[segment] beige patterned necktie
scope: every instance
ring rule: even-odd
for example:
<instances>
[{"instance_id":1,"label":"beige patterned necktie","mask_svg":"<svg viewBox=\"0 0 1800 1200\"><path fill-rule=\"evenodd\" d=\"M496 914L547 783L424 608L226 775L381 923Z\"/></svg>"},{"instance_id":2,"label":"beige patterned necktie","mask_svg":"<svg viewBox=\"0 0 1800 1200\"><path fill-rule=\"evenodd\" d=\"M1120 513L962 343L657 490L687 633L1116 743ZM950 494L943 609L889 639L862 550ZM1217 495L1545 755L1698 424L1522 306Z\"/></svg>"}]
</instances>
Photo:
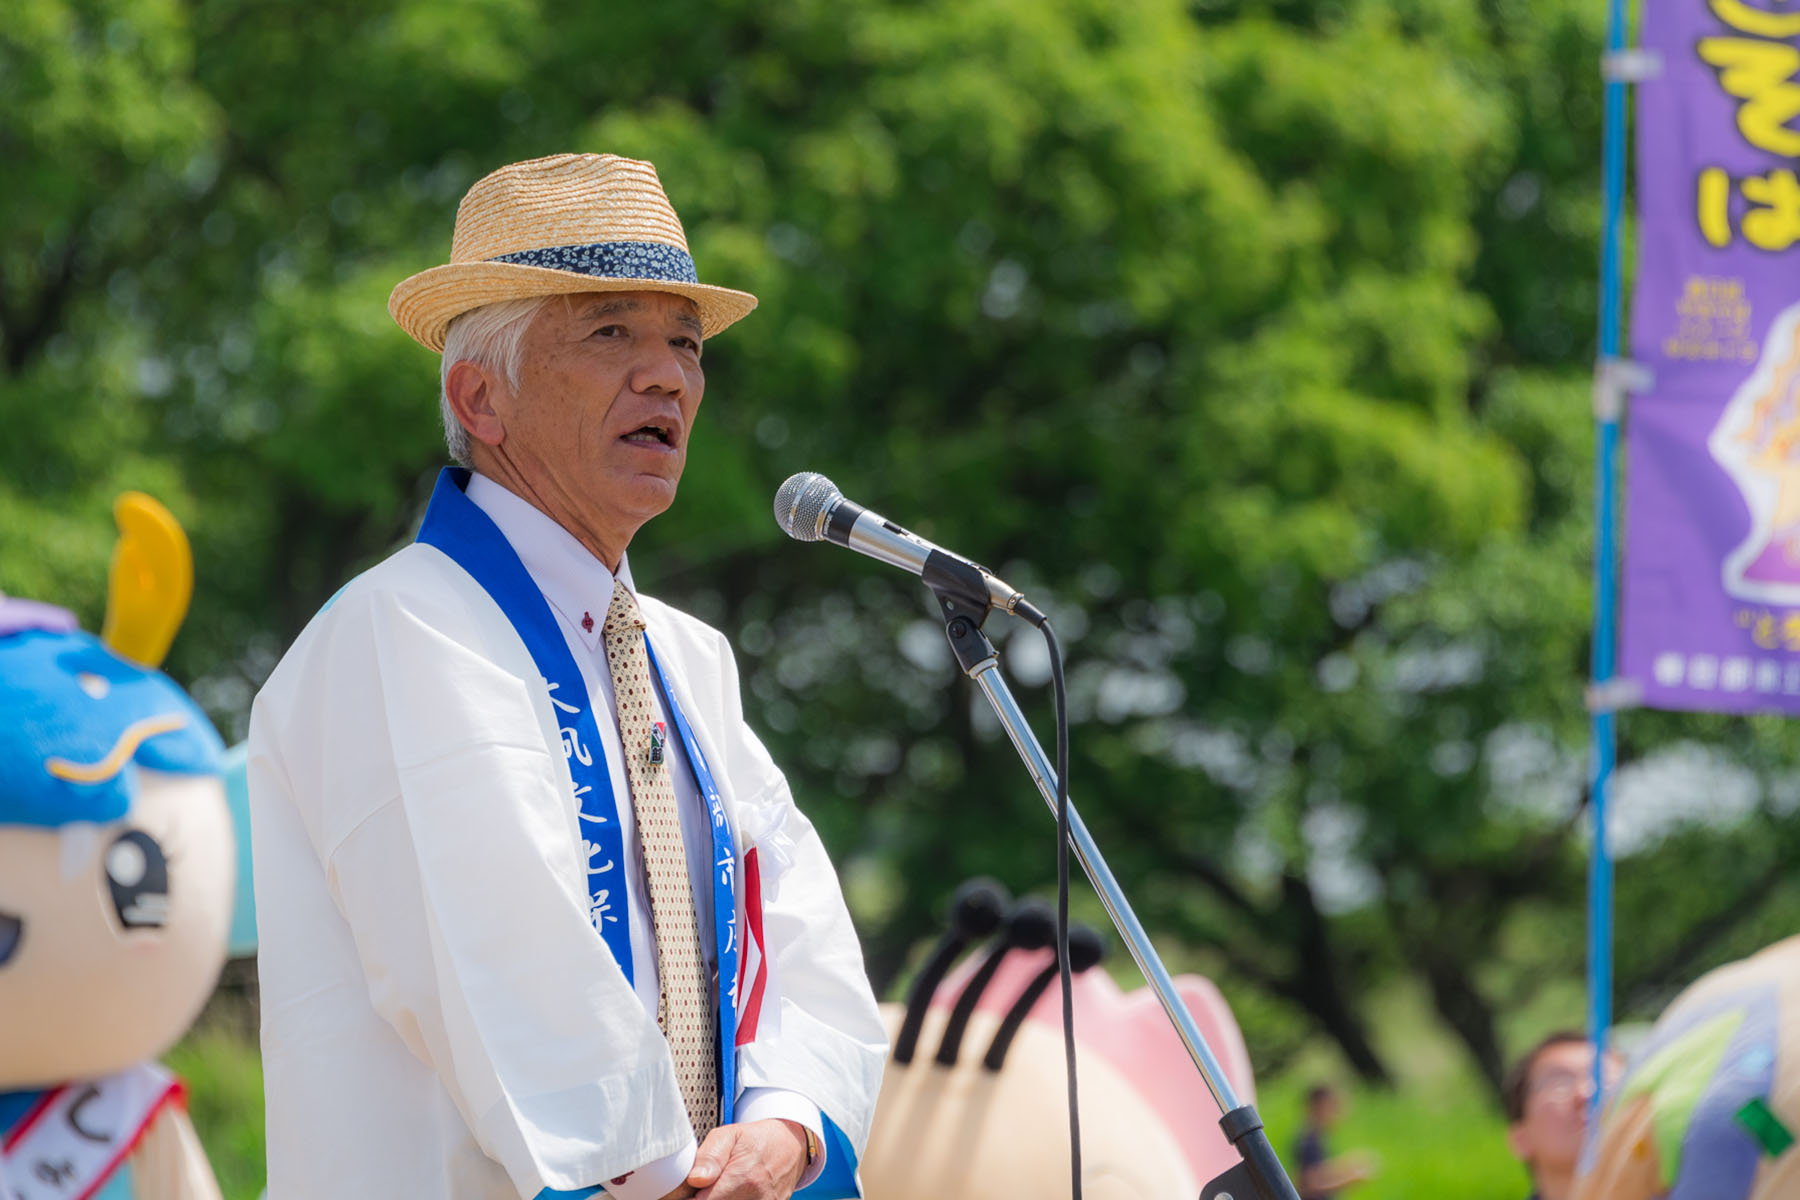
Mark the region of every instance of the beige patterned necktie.
<instances>
[{"instance_id":1,"label":"beige patterned necktie","mask_svg":"<svg viewBox=\"0 0 1800 1200\"><path fill-rule=\"evenodd\" d=\"M670 1046L680 1089L697 1139L703 1139L719 1122L719 1105L712 990L698 934L691 881L672 780L655 722L654 694L643 633L644 623L633 594L618 581L602 631L613 682L616 710L638 836L644 859L655 939L660 990L658 1021Z\"/></svg>"}]
</instances>

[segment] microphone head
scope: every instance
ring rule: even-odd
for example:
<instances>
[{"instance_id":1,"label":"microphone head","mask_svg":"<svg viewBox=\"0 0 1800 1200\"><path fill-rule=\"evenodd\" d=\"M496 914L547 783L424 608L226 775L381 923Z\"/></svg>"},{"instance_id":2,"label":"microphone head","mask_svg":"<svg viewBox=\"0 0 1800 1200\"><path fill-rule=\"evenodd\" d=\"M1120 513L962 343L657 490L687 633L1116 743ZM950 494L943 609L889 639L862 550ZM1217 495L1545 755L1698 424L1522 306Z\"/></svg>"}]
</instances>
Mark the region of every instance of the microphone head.
<instances>
[{"instance_id":1,"label":"microphone head","mask_svg":"<svg viewBox=\"0 0 1800 1200\"><path fill-rule=\"evenodd\" d=\"M824 537L823 518L842 496L841 491L826 477L816 472L800 472L790 476L778 489L774 502L774 515L780 528L791 537L803 541L819 541Z\"/></svg>"}]
</instances>

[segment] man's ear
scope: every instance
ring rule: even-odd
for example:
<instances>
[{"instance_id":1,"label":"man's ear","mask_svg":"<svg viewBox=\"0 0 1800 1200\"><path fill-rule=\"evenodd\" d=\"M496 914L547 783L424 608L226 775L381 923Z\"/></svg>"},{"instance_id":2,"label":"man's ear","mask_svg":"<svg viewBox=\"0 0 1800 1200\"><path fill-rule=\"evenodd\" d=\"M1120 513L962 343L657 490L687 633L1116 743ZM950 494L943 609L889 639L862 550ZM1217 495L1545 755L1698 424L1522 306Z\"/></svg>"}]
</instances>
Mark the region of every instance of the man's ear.
<instances>
[{"instance_id":1,"label":"man's ear","mask_svg":"<svg viewBox=\"0 0 1800 1200\"><path fill-rule=\"evenodd\" d=\"M494 403L500 385L496 377L485 368L470 360L461 360L451 366L444 381L445 392L453 412L472 438L487 445L500 445L505 439L504 421Z\"/></svg>"},{"instance_id":2,"label":"man's ear","mask_svg":"<svg viewBox=\"0 0 1800 1200\"><path fill-rule=\"evenodd\" d=\"M1515 1157L1529 1166L1532 1148L1523 1121L1509 1125L1507 1129L1507 1144Z\"/></svg>"}]
</instances>

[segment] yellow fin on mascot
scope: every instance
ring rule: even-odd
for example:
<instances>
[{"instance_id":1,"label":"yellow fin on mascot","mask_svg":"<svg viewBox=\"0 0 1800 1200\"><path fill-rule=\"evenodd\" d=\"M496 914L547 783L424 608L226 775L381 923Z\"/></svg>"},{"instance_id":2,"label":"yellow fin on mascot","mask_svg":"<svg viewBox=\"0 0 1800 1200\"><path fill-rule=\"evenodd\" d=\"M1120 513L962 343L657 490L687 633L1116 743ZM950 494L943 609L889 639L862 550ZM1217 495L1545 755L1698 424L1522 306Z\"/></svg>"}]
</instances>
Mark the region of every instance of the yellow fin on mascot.
<instances>
[{"instance_id":1,"label":"yellow fin on mascot","mask_svg":"<svg viewBox=\"0 0 1800 1200\"><path fill-rule=\"evenodd\" d=\"M193 582L187 539L168 512L148 497L128 492L114 509L122 533L113 563L103 637L81 633L72 614L51 606L0 596L0 1195L10 1200L218 1200L219 1188L185 1111L181 1082L153 1061L184 1033L212 991L224 959L233 906L235 847L221 773L224 747L208 719L176 684L156 670L184 617Z\"/></svg>"}]
</instances>

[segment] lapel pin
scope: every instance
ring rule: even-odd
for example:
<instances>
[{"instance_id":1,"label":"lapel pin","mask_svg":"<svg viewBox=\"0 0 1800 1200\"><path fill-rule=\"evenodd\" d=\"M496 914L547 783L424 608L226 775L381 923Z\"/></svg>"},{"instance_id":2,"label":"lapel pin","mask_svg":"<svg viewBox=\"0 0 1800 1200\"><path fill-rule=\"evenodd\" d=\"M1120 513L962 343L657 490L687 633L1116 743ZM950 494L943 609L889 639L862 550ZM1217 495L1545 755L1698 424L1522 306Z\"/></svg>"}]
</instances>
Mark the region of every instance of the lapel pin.
<instances>
[{"instance_id":1,"label":"lapel pin","mask_svg":"<svg viewBox=\"0 0 1800 1200\"><path fill-rule=\"evenodd\" d=\"M656 722L651 731L650 748L648 754L648 760L651 765L661 765L664 761L664 748L666 737L666 731L664 722Z\"/></svg>"}]
</instances>

